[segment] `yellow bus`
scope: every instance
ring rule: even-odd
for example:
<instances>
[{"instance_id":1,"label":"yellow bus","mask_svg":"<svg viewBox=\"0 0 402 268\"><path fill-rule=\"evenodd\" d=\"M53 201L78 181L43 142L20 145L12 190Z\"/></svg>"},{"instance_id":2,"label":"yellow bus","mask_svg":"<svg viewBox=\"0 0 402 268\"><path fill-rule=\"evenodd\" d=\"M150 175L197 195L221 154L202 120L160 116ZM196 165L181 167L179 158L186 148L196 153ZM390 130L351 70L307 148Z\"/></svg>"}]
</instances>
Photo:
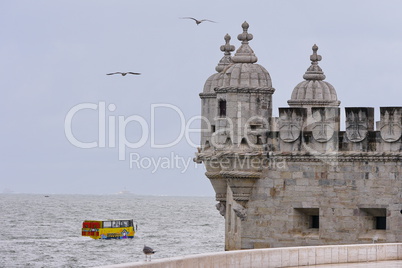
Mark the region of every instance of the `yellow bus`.
<instances>
[{"instance_id":1,"label":"yellow bus","mask_svg":"<svg viewBox=\"0 0 402 268\"><path fill-rule=\"evenodd\" d=\"M94 239L120 239L133 238L137 230L137 224L132 220L111 220L101 221L85 220L82 225L82 236L88 236Z\"/></svg>"}]
</instances>

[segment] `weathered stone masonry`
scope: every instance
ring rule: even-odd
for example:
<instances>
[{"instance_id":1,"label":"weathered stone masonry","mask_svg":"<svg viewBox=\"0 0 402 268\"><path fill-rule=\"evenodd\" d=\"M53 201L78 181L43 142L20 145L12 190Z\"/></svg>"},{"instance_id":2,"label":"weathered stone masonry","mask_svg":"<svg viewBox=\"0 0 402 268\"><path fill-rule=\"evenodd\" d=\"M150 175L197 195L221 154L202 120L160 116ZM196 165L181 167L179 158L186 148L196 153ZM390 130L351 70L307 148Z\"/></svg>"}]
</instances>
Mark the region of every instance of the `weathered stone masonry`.
<instances>
[{"instance_id":1,"label":"weathered stone masonry","mask_svg":"<svg viewBox=\"0 0 402 268\"><path fill-rule=\"evenodd\" d=\"M224 55L216 68L217 73L208 78L201 94L203 116L201 146L195 160L205 165L208 177L216 193L217 209L225 218L225 246L227 250L269 247L385 242L402 242L402 107L380 107L381 120L374 123L374 107L348 107L342 112L335 88L325 80L325 76L318 63L323 58L317 54L318 47L314 45L310 66L303 76L304 80L295 87L288 102L289 107L279 108L279 118L272 117L272 96L275 92L268 71L257 63L257 58L249 45L253 37L248 31L249 26L246 22L242 24L243 32L238 37L242 44L233 56L234 46L229 44L231 36L225 35L225 45L220 47ZM340 112L346 113L345 131L340 130Z\"/></svg>"}]
</instances>

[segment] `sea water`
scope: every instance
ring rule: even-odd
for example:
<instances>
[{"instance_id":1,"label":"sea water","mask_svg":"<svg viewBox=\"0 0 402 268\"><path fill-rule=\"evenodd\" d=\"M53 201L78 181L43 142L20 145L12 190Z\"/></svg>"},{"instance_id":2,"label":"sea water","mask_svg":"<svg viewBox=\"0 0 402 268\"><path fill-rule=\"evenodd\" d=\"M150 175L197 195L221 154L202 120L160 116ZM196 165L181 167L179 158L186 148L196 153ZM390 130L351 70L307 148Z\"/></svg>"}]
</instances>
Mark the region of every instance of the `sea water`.
<instances>
[{"instance_id":1,"label":"sea water","mask_svg":"<svg viewBox=\"0 0 402 268\"><path fill-rule=\"evenodd\" d=\"M89 267L130 262L142 262L146 259L141 249L146 245L151 247L157 252L151 257L155 259L210 252L224 251L224 219L215 208L216 202L213 197L183 197L139 196L131 194L113 195L56 195L0 194L0 267ZM106 220L109 219L133 219L139 225L135 239L96 240L81 236L82 221L87 220Z\"/></svg>"}]
</instances>

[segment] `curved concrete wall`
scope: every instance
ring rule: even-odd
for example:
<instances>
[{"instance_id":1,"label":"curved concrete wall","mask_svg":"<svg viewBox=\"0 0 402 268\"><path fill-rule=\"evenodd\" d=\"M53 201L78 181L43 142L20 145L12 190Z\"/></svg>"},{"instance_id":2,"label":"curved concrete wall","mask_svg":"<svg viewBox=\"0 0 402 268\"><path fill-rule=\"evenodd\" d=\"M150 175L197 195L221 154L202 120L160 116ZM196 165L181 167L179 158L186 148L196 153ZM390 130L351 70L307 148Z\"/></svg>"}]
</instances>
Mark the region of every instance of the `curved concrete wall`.
<instances>
[{"instance_id":1,"label":"curved concrete wall","mask_svg":"<svg viewBox=\"0 0 402 268\"><path fill-rule=\"evenodd\" d=\"M303 247L297 247L275 248L233 251L194 255L163 259L156 259L149 262L141 262L102 266L104 268L132 268L136 267L157 268L220 268L259 268L282 267L327 264L346 263L367 262L393 260L402 260L402 243L387 243L385 244L370 244L348 245L317 246Z\"/></svg>"}]
</instances>

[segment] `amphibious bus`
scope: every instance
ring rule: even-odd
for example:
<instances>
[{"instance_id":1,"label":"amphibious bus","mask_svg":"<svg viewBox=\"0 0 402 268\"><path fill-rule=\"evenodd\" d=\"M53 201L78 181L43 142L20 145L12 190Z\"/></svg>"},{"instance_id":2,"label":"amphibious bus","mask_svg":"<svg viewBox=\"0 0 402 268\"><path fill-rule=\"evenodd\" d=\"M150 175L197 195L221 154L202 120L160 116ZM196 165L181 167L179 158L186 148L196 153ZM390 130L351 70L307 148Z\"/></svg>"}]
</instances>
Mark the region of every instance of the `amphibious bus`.
<instances>
[{"instance_id":1,"label":"amphibious bus","mask_svg":"<svg viewBox=\"0 0 402 268\"><path fill-rule=\"evenodd\" d=\"M133 238L137 230L137 224L132 220L108 220L102 221L84 220L82 227L82 236L88 236L94 239L120 239Z\"/></svg>"}]
</instances>

